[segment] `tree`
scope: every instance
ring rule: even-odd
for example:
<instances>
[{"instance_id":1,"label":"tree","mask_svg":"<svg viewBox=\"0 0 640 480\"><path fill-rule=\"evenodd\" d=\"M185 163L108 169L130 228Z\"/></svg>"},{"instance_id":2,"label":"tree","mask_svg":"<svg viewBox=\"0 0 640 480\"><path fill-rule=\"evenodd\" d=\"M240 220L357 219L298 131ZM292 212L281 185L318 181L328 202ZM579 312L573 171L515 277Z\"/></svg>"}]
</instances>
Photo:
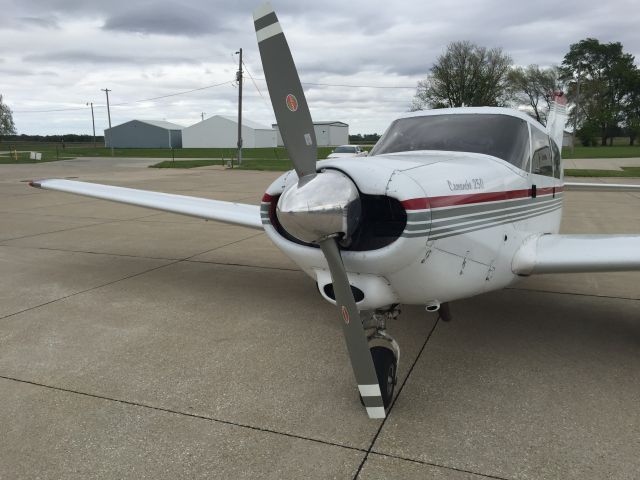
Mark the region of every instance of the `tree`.
<instances>
[{"instance_id":1,"label":"tree","mask_svg":"<svg viewBox=\"0 0 640 480\"><path fill-rule=\"evenodd\" d=\"M425 108L436 108L468 106L501 106L506 104L509 98L508 81L507 77L512 61L510 57L502 52L500 48L488 49L467 41L449 43L445 53L439 57L431 69L429 77L419 82L411 109L418 110Z\"/></svg>"},{"instance_id":2,"label":"tree","mask_svg":"<svg viewBox=\"0 0 640 480\"><path fill-rule=\"evenodd\" d=\"M587 38L571 46L562 63L562 76L568 83L569 88L568 95L569 99L574 101L578 100L578 84L580 84L579 107L575 109L572 114L578 116L581 122L597 125L600 131L601 145L606 145L608 139L612 139L614 133L624 119L624 108L630 93L630 80L637 68L634 64L634 57L630 54L624 53L622 44L618 41L602 45L597 39Z\"/></svg>"},{"instance_id":3,"label":"tree","mask_svg":"<svg viewBox=\"0 0 640 480\"><path fill-rule=\"evenodd\" d=\"M629 93L624 111L624 123L626 135L629 137L629 145L634 145L635 141L640 135L640 70L636 69L630 77L628 87Z\"/></svg>"},{"instance_id":4,"label":"tree","mask_svg":"<svg viewBox=\"0 0 640 480\"><path fill-rule=\"evenodd\" d=\"M558 73L556 68L541 68L537 65L529 65L526 69L519 67L513 69L509 72L508 77L509 83L516 100L531 107L533 111L533 115L541 124L546 125L546 118L554 98L554 92L560 89L560 83L558 77Z\"/></svg>"},{"instance_id":5,"label":"tree","mask_svg":"<svg viewBox=\"0 0 640 480\"><path fill-rule=\"evenodd\" d=\"M16 134L16 131L12 116L12 111L7 105L3 103L3 98L0 93L0 135L7 135Z\"/></svg>"}]
</instances>

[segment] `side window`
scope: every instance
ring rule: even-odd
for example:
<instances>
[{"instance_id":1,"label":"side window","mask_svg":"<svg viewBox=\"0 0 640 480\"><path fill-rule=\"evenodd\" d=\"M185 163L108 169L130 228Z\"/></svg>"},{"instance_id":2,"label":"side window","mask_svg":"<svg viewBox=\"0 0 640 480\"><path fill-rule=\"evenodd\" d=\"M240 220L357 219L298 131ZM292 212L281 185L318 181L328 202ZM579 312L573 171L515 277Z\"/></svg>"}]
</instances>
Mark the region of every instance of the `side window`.
<instances>
[{"instance_id":1,"label":"side window","mask_svg":"<svg viewBox=\"0 0 640 480\"><path fill-rule=\"evenodd\" d=\"M532 138L532 173L547 176L553 176L553 163L552 152L549 144L549 140L547 135L536 128L531 128Z\"/></svg>"},{"instance_id":2,"label":"side window","mask_svg":"<svg viewBox=\"0 0 640 480\"><path fill-rule=\"evenodd\" d=\"M559 148L554 140L550 139L551 146L552 150L553 159L554 173L554 178L560 178L562 169L561 164L561 154Z\"/></svg>"}]
</instances>

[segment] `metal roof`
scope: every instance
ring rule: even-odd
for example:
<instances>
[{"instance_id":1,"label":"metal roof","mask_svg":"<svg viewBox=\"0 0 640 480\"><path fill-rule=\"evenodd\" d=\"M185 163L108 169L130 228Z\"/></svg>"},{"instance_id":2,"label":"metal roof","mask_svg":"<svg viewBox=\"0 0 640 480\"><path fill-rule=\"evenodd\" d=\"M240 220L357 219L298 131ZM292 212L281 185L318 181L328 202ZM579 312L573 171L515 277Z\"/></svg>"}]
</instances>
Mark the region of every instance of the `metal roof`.
<instances>
[{"instance_id":1,"label":"metal roof","mask_svg":"<svg viewBox=\"0 0 640 480\"><path fill-rule=\"evenodd\" d=\"M242 121L242 125L253 129L260 130L272 130L271 127L254 122L243 117ZM209 119L217 117L222 118L237 124L237 117L228 116L220 115L216 115L204 120L205 121L209 120Z\"/></svg>"},{"instance_id":2,"label":"metal roof","mask_svg":"<svg viewBox=\"0 0 640 480\"><path fill-rule=\"evenodd\" d=\"M134 119L133 121L137 121L169 130L182 130L184 127L180 125L165 121L159 120L148 120ZM128 121L124 123L129 123ZM123 125L125 124L120 124Z\"/></svg>"}]
</instances>

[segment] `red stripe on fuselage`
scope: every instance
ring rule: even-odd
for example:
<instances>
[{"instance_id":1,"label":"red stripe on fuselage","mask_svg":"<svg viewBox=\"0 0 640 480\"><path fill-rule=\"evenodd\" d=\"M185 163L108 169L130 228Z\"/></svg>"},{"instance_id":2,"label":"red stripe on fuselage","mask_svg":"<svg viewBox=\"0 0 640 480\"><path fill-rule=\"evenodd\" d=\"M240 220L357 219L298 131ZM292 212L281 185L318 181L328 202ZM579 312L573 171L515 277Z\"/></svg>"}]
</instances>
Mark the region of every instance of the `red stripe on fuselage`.
<instances>
[{"instance_id":1,"label":"red stripe on fuselage","mask_svg":"<svg viewBox=\"0 0 640 480\"><path fill-rule=\"evenodd\" d=\"M262 202L269 203L271 202L273 197L267 193L265 193L262 198Z\"/></svg>"},{"instance_id":2,"label":"red stripe on fuselage","mask_svg":"<svg viewBox=\"0 0 640 480\"><path fill-rule=\"evenodd\" d=\"M510 200L529 197L533 194L531 189L518 190L472 194L455 195L426 198L417 198L405 200L401 202L403 206L406 210L422 210L432 208L466 205L470 204ZM555 193L562 192L564 187L560 186L558 187L552 187L536 188L536 196L549 195Z\"/></svg>"}]
</instances>

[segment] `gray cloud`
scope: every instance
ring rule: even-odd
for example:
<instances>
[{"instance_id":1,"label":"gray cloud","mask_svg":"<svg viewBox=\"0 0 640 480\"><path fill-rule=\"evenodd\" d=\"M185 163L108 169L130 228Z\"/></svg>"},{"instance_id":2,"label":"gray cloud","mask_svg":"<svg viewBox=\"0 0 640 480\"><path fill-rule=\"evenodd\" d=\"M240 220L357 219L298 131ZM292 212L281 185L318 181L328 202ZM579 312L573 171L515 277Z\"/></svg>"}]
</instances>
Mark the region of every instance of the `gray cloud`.
<instances>
[{"instance_id":1,"label":"gray cloud","mask_svg":"<svg viewBox=\"0 0 640 480\"><path fill-rule=\"evenodd\" d=\"M50 29L58 29L59 27L58 21L56 17L52 16L46 17L28 16L18 18L18 21L25 26L29 26Z\"/></svg>"},{"instance_id":2,"label":"gray cloud","mask_svg":"<svg viewBox=\"0 0 640 480\"><path fill-rule=\"evenodd\" d=\"M42 64L42 63L103 64L155 65L156 64L198 64L198 61L184 57L160 56L139 56L116 55L100 54L88 51L64 51L60 52L30 54L23 57L23 61Z\"/></svg>"},{"instance_id":3,"label":"gray cloud","mask_svg":"<svg viewBox=\"0 0 640 480\"><path fill-rule=\"evenodd\" d=\"M220 24L213 20L210 15L200 10L173 4L137 7L108 17L104 24L103 29L107 30L148 34L155 34L197 36L212 33L217 33L223 30Z\"/></svg>"},{"instance_id":4,"label":"gray cloud","mask_svg":"<svg viewBox=\"0 0 640 480\"><path fill-rule=\"evenodd\" d=\"M0 92L11 98L16 110L43 109L101 100L99 88L113 88L114 102L125 102L183 91L232 79L237 67L237 58L231 54L243 46L246 64L255 78L263 76L250 13L259 0L191 0L161 1L99 0L0 0L0 11L6 14L0 26L0 63L5 70L6 82L0 73ZM590 36L605 42L622 41L626 51L640 57L640 38L637 34L640 16L635 0L564 0L540 0L531 6L508 0L485 0L476 3L465 0L396 0L392 2L369 0L306 2L295 0L272 0L288 39L302 80L310 83L410 85L425 77L436 59L451 41L466 39L487 47L502 47L518 65L560 63L570 44ZM412 90L357 89L308 86L307 91L314 117L347 120L354 132L382 131L394 116L405 111L413 94ZM135 116L198 120L201 110L209 113L233 113L238 91L226 86L142 105L136 104L111 112L123 121ZM20 131L45 133L60 128L67 132L88 128L72 114L55 113L55 119L44 116L15 117ZM247 117L262 123L271 123L273 114L269 105L259 96L248 78L245 85ZM266 98L266 86L258 80L259 85Z\"/></svg>"}]
</instances>

